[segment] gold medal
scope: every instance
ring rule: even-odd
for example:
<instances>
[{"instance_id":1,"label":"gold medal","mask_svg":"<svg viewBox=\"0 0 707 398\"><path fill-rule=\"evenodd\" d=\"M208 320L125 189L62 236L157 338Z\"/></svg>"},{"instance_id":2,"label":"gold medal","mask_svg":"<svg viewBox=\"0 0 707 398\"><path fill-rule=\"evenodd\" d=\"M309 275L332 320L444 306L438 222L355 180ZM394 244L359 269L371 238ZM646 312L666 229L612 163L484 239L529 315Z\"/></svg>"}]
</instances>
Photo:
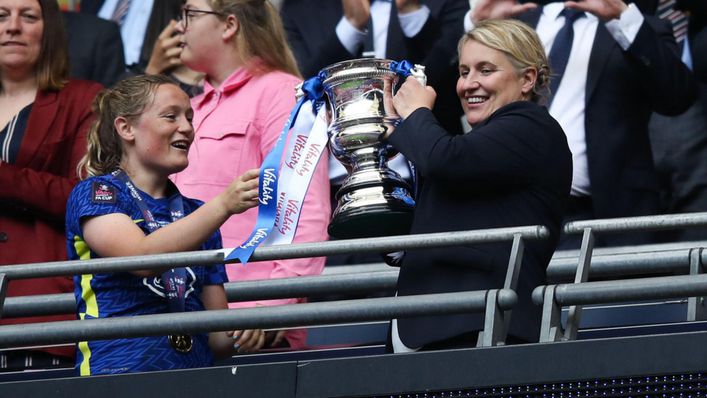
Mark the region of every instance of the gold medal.
<instances>
[{"instance_id":1,"label":"gold medal","mask_svg":"<svg viewBox=\"0 0 707 398\"><path fill-rule=\"evenodd\" d=\"M189 335L184 334L182 335L168 335L167 337L169 342L173 349L174 349L178 352L183 353L189 353L193 346L193 338Z\"/></svg>"}]
</instances>

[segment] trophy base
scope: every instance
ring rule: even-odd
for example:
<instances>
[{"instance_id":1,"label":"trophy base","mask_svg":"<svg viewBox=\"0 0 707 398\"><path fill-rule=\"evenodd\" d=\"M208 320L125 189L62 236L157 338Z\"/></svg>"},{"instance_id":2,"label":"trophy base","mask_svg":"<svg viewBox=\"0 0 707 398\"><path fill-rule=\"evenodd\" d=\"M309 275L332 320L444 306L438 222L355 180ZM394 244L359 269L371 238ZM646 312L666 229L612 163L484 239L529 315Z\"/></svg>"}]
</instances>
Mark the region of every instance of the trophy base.
<instances>
[{"instance_id":1,"label":"trophy base","mask_svg":"<svg viewBox=\"0 0 707 398\"><path fill-rule=\"evenodd\" d=\"M332 220L328 228L329 235L338 239L348 239L387 236L408 234L412 223L413 214L411 210L394 210L386 205L358 209L345 213L336 214Z\"/></svg>"},{"instance_id":2,"label":"trophy base","mask_svg":"<svg viewBox=\"0 0 707 398\"><path fill-rule=\"evenodd\" d=\"M338 193L339 204L335 210L328 231L329 235L338 239L346 239L408 234L412 223L414 204L406 184L401 181L401 185L389 184L378 186L361 187Z\"/></svg>"}]
</instances>

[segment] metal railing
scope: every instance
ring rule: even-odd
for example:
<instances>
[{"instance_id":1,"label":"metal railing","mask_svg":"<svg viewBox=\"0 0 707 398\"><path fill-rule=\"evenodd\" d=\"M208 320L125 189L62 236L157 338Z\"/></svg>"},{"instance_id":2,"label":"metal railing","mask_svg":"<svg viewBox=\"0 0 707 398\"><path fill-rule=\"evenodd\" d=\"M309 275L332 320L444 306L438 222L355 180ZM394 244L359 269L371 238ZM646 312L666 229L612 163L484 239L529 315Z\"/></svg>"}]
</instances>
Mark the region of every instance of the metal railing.
<instances>
[{"instance_id":1,"label":"metal railing","mask_svg":"<svg viewBox=\"0 0 707 398\"><path fill-rule=\"evenodd\" d=\"M189 333L246 328L264 328L319 325L331 322L346 322L387 319L414 315L485 311L486 322L484 331L480 333L479 345L496 345L503 342L511 308L518 299L513 291L522 259L524 240L544 239L549 235L544 226L522 227L346 240L256 248L251 261L312 257L355 252L384 252L513 240L504 289L431 295L338 301L247 309L193 312L181 314L161 314L103 319L0 326L0 348L31 344L52 344L108 338L131 337L172 333ZM7 280L53 276L153 269L223 263L225 249L160 255L12 265L0 267L0 303L4 309ZM321 293L354 284L355 277L343 276L338 278L316 279L287 280L253 281L250 290L239 285L235 294L244 299L286 297L312 294L318 284ZM35 309L53 298L44 296L29 305ZM9 299L10 311L21 312L11 306L20 307L25 304ZM55 308L66 305L68 301L56 300ZM390 285L392 276L386 275L382 283Z\"/></svg>"},{"instance_id":2,"label":"metal railing","mask_svg":"<svg viewBox=\"0 0 707 398\"><path fill-rule=\"evenodd\" d=\"M707 212L698 213L577 221L568 223L563 227L566 234L583 234L575 268L574 284L560 285L564 291L570 291L584 298L584 302L575 296L575 300L562 301L556 297L557 287L553 285L537 287L533 293L534 301L543 305L543 319L541 329L541 341L576 340L582 311L581 304L613 302L615 297L625 297L645 280L622 280L609 283L608 291L599 289L607 286L596 282L588 282L590 267L594 267L593 259L595 234L643 231L653 231L684 228L707 227ZM683 270L687 267L691 275L701 274L703 267L703 253L702 246L686 249L677 249L659 254L655 253L635 253L605 260L603 266L604 276L613 275L640 274L644 270L649 272L664 271ZM690 296L687 292L672 298L689 296L687 321L705 319L704 301L703 297ZM667 287L646 291L642 297L646 299L661 299ZM563 303L569 306L565 328L561 326L560 314ZM680 279L659 280L673 287L690 280L684 277ZM700 296L707 294L707 290L698 290ZM564 269L570 267L565 262ZM618 268L622 273L617 273Z\"/></svg>"}]
</instances>

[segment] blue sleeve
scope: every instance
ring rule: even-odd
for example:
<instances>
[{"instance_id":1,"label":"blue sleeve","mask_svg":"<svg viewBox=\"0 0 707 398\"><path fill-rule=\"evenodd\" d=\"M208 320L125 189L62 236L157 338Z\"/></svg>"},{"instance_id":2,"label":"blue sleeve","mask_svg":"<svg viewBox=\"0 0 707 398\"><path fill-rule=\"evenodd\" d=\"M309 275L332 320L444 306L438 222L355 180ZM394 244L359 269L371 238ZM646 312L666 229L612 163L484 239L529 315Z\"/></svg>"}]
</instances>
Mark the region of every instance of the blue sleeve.
<instances>
[{"instance_id":1,"label":"blue sleeve","mask_svg":"<svg viewBox=\"0 0 707 398\"><path fill-rule=\"evenodd\" d=\"M207 266L205 267L206 273L204 281L204 285L212 285L223 284L227 282L228 278L223 264L216 264L218 265ZM204 244L202 247L203 250L217 250L222 248L222 240L220 232L216 231Z\"/></svg>"},{"instance_id":2,"label":"blue sleeve","mask_svg":"<svg viewBox=\"0 0 707 398\"><path fill-rule=\"evenodd\" d=\"M67 204L66 221L67 231L71 231L78 235L81 235L81 220L86 217L105 215L115 213L120 213L131 216L132 203L130 197L124 192L116 184L109 180L100 178L91 178L81 182L75 187L71 193Z\"/></svg>"}]
</instances>

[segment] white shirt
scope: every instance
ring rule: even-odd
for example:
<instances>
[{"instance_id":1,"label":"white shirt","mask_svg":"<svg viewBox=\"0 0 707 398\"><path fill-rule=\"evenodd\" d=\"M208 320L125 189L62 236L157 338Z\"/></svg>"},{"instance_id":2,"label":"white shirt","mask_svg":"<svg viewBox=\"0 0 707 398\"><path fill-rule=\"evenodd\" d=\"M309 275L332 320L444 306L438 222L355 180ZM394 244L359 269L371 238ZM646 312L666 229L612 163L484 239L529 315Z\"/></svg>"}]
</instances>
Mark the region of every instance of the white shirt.
<instances>
[{"instance_id":1,"label":"white shirt","mask_svg":"<svg viewBox=\"0 0 707 398\"><path fill-rule=\"evenodd\" d=\"M569 146L573 156L573 174L571 194L576 196L591 195L586 148L586 108L586 88L589 60L599 20L593 14L585 13L585 17L577 19L573 25L574 35L572 48L563 78L554 96L549 112L559 122L567 137ZM643 15L632 2L619 18L606 23L607 29L623 50L627 50L633 42L644 20ZM565 18L559 14L564 8L564 3L556 2L544 6L536 30L536 31L548 55L558 32L564 26ZM464 24L467 31L473 28L470 17L470 11L465 16Z\"/></svg>"},{"instance_id":2,"label":"white shirt","mask_svg":"<svg viewBox=\"0 0 707 398\"><path fill-rule=\"evenodd\" d=\"M392 3L384 0L373 0L370 9L373 29L374 47L375 58L385 58L387 38L387 33ZM336 34L342 44L352 55L356 55L358 49L364 42L368 32L357 30L343 15L336 27ZM408 38L413 37L420 32L430 15L430 10L426 5L422 5L420 9L409 13L403 14L398 13L398 17L403 34Z\"/></svg>"},{"instance_id":3,"label":"white shirt","mask_svg":"<svg viewBox=\"0 0 707 398\"><path fill-rule=\"evenodd\" d=\"M372 20L375 58L386 59L387 32L392 5L391 1L373 0L370 8ZM336 34L344 47L348 50L352 57L356 55L357 51L366 39L367 33L356 28L343 16L336 27ZM430 15L430 10L426 5L422 5L420 9L409 13L403 14L398 13L401 28L405 37L413 37L420 32ZM333 184L341 184L347 175L345 168L332 156L329 156L329 175ZM411 175L405 156L397 155L388 162L388 167L398 173L404 179L409 180Z\"/></svg>"},{"instance_id":4,"label":"white shirt","mask_svg":"<svg viewBox=\"0 0 707 398\"><path fill-rule=\"evenodd\" d=\"M141 50L152 10L154 0L132 0L124 21L121 26L121 38L123 42L124 54L126 65L132 65L139 62ZM106 0L100 10L97 16L110 21L119 0Z\"/></svg>"}]
</instances>

